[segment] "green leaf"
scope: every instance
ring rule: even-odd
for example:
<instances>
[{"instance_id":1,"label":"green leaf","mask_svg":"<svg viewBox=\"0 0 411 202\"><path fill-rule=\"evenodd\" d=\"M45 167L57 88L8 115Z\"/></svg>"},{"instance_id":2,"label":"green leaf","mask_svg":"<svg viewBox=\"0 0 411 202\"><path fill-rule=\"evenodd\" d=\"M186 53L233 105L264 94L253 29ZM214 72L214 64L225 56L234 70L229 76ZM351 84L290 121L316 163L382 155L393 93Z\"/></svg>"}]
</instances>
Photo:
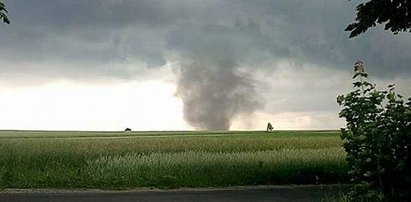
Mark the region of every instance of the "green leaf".
<instances>
[{"instance_id":1,"label":"green leaf","mask_svg":"<svg viewBox=\"0 0 411 202\"><path fill-rule=\"evenodd\" d=\"M362 86L362 82L354 82L353 85L355 87L361 87Z\"/></svg>"}]
</instances>

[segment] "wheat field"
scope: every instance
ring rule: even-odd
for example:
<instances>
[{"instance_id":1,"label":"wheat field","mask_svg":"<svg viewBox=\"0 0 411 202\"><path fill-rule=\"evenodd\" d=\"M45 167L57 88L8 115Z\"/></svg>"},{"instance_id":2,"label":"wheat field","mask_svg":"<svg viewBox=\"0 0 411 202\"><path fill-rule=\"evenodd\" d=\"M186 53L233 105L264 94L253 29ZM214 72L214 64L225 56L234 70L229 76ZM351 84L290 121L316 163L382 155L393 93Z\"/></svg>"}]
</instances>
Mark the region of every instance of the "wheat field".
<instances>
[{"instance_id":1,"label":"wheat field","mask_svg":"<svg viewBox=\"0 0 411 202\"><path fill-rule=\"evenodd\" d=\"M203 131L198 132L188 131L174 132L170 131L160 132L83 132L33 131L0 131L0 188L89 188L112 189L127 189L141 187L173 188L180 187L220 187L242 185L295 184L316 184L345 182L347 170L345 155L338 131L276 131L269 133L258 131L211 132Z\"/></svg>"}]
</instances>

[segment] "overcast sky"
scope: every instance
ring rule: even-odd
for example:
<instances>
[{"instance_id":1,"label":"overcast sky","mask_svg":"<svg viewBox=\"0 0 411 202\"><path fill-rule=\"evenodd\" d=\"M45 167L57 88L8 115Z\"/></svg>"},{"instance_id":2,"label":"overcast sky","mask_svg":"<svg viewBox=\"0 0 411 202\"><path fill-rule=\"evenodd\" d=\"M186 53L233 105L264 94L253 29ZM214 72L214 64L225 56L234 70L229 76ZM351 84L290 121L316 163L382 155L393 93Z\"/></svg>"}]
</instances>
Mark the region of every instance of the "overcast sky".
<instances>
[{"instance_id":1,"label":"overcast sky","mask_svg":"<svg viewBox=\"0 0 411 202\"><path fill-rule=\"evenodd\" d=\"M351 40L343 29L355 18L355 1L327 0L255 0L189 0L97 0L89 1L67 0L7 0L5 5L9 11L10 25L0 24L0 129L105 130L122 130L126 127L139 130L244 129L264 129L267 122L271 122L276 129L337 129L345 123L338 118L337 95L347 93L351 87L352 65L358 59L363 61L372 81L381 89L391 83L396 83L398 90L408 98L411 93L411 34L405 33L394 35L378 26Z\"/></svg>"}]
</instances>

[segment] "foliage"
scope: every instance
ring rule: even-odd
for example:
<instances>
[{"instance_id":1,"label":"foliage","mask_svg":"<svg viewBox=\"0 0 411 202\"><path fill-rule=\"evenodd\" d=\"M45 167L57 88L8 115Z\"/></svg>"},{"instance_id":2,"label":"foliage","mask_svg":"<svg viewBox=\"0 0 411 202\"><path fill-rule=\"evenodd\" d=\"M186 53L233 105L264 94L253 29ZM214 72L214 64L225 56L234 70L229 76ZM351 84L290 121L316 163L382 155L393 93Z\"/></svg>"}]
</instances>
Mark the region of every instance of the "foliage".
<instances>
[{"instance_id":1,"label":"foliage","mask_svg":"<svg viewBox=\"0 0 411 202\"><path fill-rule=\"evenodd\" d=\"M5 7L5 4L4 3L0 1L0 21L1 19L4 23L9 24L10 22L10 21L6 14L8 13L8 12Z\"/></svg>"},{"instance_id":2,"label":"foliage","mask_svg":"<svg viewBox=\"0 0 411 202\"><path fill-rule=\"evenodd\" d=\"M347 164L345 160L345 155L338 132L332 131L309 132L305 131L275 131L271 133L251 131L232 132L212 134L205 132L154 132L140 134L136 132L125 133L73 132L32 132L0 131L0 188L84 188L125 189L137 187L199 187L268 184L282 184L293 183L304 184L345 182L347 178Z\"/></svg>"},{"instance_id":3,"label":"foliage","mask_svg":"<svg viewBox=\"0 0 411 202\"><path fill-rule=\"evenodd\" d=\"M273 130L274 129L271 123L270 122L267 124L267 127L266 131L268 132Z\"/></svg>"},{"instance_id":4,"label":"foliage","mask_svg":"<svg viewBox=\"0 0 411 202\"><path fill-rule=\"evenodd\" d=\"M349 197L349 195L348 195L343 192L339 192L339 193L335 195L329 196L323 199L322 202L349 202L351 201Z\"/></svg>"},{"instance_id":5,"label":"foliage","mask_svg":"<svg viewBox=\"0 0 411 202\"><path fill-rule=\"evenodd\" d=\"M363 3L358 4L356 8L357 11L356 22L351 24L347 26L346 31L350 31L350 38L354 37L366 31L371 27L375 27L376 23L380 24L385 23L385 30L389 30L396 34L401 31L407 31L411 32L411 4L410 0L370 0L369 2Z\"/></svg>"},{"instance_id":6,"label":"foliage","mask_svg":"<svg viewBox=\"0 0 411 202\"><path fill-rule=\"evenodd\" d=\"M364 70L362 62L357 62L353 85L355 90L345 95L338 96L337 100L339 105L344 106L339 115L347 120L347 127L343 129L341 137L344 142L344 147L347 153L347 158L350 168L349 173L353 182L357 184L351 193L352 197L356 200L361 201L365 200L376 201L410 201L411 173L411 161L410 157L411 149L411 130L410 126L411 116L411 97L405 104L403 97L395 92L394 85L388 85L389 91L377 91L374 85L366 81L367 75Z\"/></svg>"}]
</instances>

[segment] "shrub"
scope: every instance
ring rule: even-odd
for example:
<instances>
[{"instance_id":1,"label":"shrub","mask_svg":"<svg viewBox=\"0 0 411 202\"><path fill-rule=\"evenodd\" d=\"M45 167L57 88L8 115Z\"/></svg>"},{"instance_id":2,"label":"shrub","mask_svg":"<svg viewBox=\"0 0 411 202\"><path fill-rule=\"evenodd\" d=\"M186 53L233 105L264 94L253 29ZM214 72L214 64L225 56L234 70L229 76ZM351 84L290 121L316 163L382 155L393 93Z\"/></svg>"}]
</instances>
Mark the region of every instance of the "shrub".
<instances>
[{"instance_id":1,"label":"shrub","mask_svg":"<svg viewBox=\"0 0 411 202\"><path fill-rule=\"evenodd\" d=\"M350 167L349 173L351 180L356 184L350 193L351 197L354 201L411 201L410 193L411 181L411 161L410 157L411 149L411 130L410 126L411 114L411 98L405 103L403 97L395 92L394 85L388 85L389 91L377 91L374 85L367 81L368 74L364 71L362 62L358 61L355 65L354 86L354 90L346 95L341 95L337 97L338 104L343 107L338 116L345 118L347 123L346 128L342 129L341 137L344 142L344 148L347 153L347 160Z\"/></svg>"}]
</instances>

